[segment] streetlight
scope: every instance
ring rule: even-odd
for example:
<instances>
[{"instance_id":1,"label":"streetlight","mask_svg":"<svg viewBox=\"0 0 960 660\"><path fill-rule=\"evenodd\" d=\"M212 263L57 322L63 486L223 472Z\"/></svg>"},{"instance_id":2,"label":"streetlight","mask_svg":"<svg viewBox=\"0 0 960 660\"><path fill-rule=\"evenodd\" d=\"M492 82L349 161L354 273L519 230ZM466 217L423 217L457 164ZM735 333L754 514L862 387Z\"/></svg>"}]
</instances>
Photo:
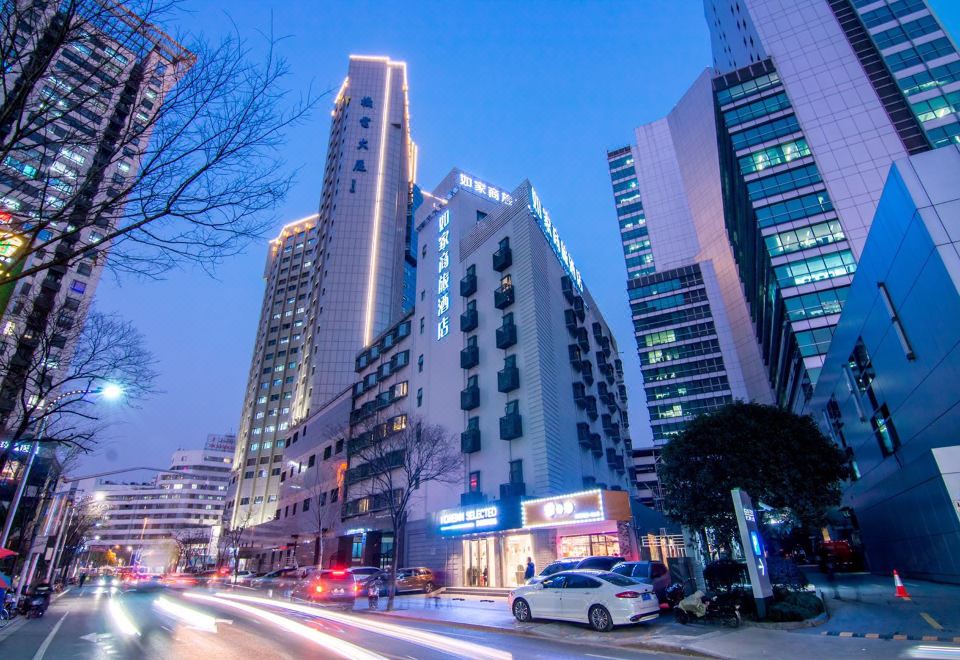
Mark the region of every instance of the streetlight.
<instances>
[{"instance_id":1,"label":"streetlight","mask_svg":"<svg viewBox=\"0 0 960 660\"><path fill-rule=\"evenodd\" d=\"M14 519L19 507L39 445L37 438L41 438L46 428L49 417L43 417L31 443L29 447L29 456L25 465L12 501L8 509L2 533L0 533L0 547L5 547L8 542ZM87 392L83 390L75 390L63 393L51 401L49 405L54 405L65 397L80 395L81 400L84 394L98 394L111 401L119 399L123 394L123 387L116 383L107 381L101 386Z\"/></svg>"}]
</instances>

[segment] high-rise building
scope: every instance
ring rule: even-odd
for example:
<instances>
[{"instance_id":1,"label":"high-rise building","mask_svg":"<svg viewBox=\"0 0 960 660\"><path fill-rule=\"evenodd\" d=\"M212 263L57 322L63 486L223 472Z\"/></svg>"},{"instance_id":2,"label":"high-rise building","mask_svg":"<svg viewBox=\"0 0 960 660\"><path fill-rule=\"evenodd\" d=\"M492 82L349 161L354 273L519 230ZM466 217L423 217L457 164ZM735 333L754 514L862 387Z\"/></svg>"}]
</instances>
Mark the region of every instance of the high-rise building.
<instances>
[{"instance_id":1,"label":"high-rise building","mask_svg":"<svg viewBox=\"0 0 960 660\"><path fill-rule=\"evenodd\" d=\"M628 275L627 286L655 448L679 434L692 418L738 399L770 401L769 386L759 366L759 357L730 247L716 220L723 215L710 74L705 72L666 118L637 128L635 145L607 153ZM650 473L636 474L638 486L652 497L660 492ZM633 261L637 253L647 255L641 271ZM652 455L636 446L636 454ZM692 152L700 155L695 159L686 157ZM630 205L624 207L624 190Z\"/></svg>"},{"instance_id":2,"label":"high-rise building","mask_svg":"<svg viewBox=\"0 0 960 660\"><path fill-rule=\"evenodd\" d=\"M399 319L356 355L340 550L340 561L360 564L425 566L444 573L449 585L506 587L521 583L528 555L541 567L561 556L634 554L637 550L631 530L631 463L625 388L617 344L579 272L571 251L535 189L526 181L512 193L468 173L455 169L428 195L416 218L420 246L416 309ZM443 428L465 461L453 484L429 483L417 491L411 504L406 538L398 544L387 520L385 493L371 492L371 466L362 449L422 421Z\"/></svg>"},{"instance_id":3,"label":"high-rise building","mask_svg":"<svg viewBox=\"0 0 960 660\"><path fill-rule=\"evenodd\" d=\"M88 545L92 549L113 550L128 563L135 563L157 572L173 568L178 558L182 561L186 559L179 550L184 544L191 545L190 554L196 568L200 568L215 561L233 458L235 435L209 435L203 449L178 449L173 455L169 469L148 482L126 483L95 479L78 482L75 489L92 500L99 513L96 529L92 530Z\"/></svg>"},{"instance_id":4,"label":"high-rise building","mask_svg":"<svg viewBox=\"0 0 960 660\"><path fill-rule=\"evenodd\" d=\"M273 474L283 455L278 442L290 426L299 423L354 383L354 354L412 306L417 247L412 215L419 197L413 185L417 150L410 136L406 65L383 57L351 56L347 76L335 98L319 213L287 226L271 245L267 271L267 287L241 421L237 466L254 457L258 466L250 478L246 469L237 473L236 495L230 513L233 522L242 519L253 524L274 518L280 473Z\"/></svg>"},{"instance_id":5,"label":"high-rise building","mask_svg":"<svg viewBox=\"0 0 960 660\"><path fill-rule=\"evenodd\" d=\"M77 253L87 244L92 249L68 265L55 265L0 287L0 361L0 428L12 423L22 391L27 399L36 357L48 365L66 368L71 352L70 329L82 326L107 255L92 248L109 232L113 221L95 209L104 199L120 194L123 183L136 175L143 151L151 136L151 117L159 110L165 95L194 62L194 56L162 31L119 5L94 1L64 5L34 0L14 0L3 7L4 74L1 78L3 115L11 119L0 128L4 158L0 168L0 274L24 274L64 246ZM21 254L27 244L33 251L24 259ZM41 65L43 77L38 82L36 67ZM85 30L78 30L79 21L86 20ZM66 41L60 32L70 25Z\"/></svg>"},{"instance_id":6,"label":"high-rise building","mask_svg":"<svg viewBox=\"0 0 960 660\"><path fill-rule=\"evenodd\" d=\"M924 0L879 0L872 2L841 0L801 0L789 3L772 0L713 0L705 3L717 71L713 81L726 232L731 243L765 367L778 404L798 410L812 394L892 161L950 142L957 133L954 99L960 86L960 55Z\"/></svg>"}]
</instances>

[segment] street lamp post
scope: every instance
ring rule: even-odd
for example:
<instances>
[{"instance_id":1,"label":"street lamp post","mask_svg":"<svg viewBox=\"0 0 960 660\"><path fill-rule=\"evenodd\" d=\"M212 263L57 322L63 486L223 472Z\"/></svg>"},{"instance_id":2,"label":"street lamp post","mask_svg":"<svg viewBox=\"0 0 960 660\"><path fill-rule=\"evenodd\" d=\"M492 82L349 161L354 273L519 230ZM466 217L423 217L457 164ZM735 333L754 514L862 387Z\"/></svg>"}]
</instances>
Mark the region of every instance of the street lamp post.
<instances>
[{"instance_id":1,"label":"street lamp post","mask_svg":"<svg viewBox=\"0 0 960 660\"><path fill-rule=\"evenodd\" d=\"M15 517L24 492L26 487L36 454L39 448L39 441L35 439L30 443L29 456L25 465L12 501L8 510L2 533L0 533L0 547L6 547ZM109 400L118 399L123 393L122 387L114 383L106 383L101 387L91 390L89 394L99 394ZM53 405L66 397L86 394L85 390L75 390L61 394L49 404ZM43 417L35 435L41 439L46 428L49 417Z\"/></svg>"}]
</instances>

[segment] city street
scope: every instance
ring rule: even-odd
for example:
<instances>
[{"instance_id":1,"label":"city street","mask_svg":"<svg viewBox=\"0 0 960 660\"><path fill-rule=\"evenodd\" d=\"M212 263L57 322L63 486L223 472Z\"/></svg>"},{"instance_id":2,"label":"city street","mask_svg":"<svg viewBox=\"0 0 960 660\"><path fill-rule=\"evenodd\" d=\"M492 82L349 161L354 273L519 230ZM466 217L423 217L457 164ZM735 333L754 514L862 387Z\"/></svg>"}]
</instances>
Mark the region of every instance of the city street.
<instances>
[{"instance_id":1,"label":"city street","mask_svg":"<svg viewBox=\"0 0 960 660\"><path fill-rule=\"evenodd\" d=\"M5 660L77 658L302 658L307 657L356 658L435 658L468 657L480 660L504 660L510 658L645 658L666 655L658 653L556 642L509 633L463 630L410 622L385 622L382 617L348 613L340 609L306 606L299 612L288 609L296 604L265 605L259 595L218 595L217 591L199 590L179 594L165 590L141 593L113 591L102 587L86 587L82 590L73 588L52 604L43 619L25 620L20 616L0 631L0 654Z\"/></svg>"}]
</instances>

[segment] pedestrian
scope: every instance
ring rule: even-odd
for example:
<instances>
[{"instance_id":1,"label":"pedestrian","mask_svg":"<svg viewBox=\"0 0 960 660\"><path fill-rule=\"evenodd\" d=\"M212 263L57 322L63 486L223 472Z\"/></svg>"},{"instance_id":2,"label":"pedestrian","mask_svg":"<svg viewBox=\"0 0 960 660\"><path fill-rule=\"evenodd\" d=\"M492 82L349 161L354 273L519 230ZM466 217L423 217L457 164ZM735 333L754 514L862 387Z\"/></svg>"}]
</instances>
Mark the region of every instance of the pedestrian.
<instances>
[{"instance_id":1,"label":"pedestrian","mask_svg":"<svg viewBox=\"0 0 960 660\"><path fill-rule=\"evenodd\" d=\"M524 581L528 580L534 577L535 573L535 565L531 557L528 557L526 567L524 574Z\"/></svg>"},{"instance_id":2,"label":"pedestrian","mask_svg":"<svg viewBox=\"0 0 960 660\"><path fill-rule=\"evenodd\" d=\"M82 572L79 578L78 587L82 589L87 578L87 574L84 572Z\"/></svg>"}]
</instances>

